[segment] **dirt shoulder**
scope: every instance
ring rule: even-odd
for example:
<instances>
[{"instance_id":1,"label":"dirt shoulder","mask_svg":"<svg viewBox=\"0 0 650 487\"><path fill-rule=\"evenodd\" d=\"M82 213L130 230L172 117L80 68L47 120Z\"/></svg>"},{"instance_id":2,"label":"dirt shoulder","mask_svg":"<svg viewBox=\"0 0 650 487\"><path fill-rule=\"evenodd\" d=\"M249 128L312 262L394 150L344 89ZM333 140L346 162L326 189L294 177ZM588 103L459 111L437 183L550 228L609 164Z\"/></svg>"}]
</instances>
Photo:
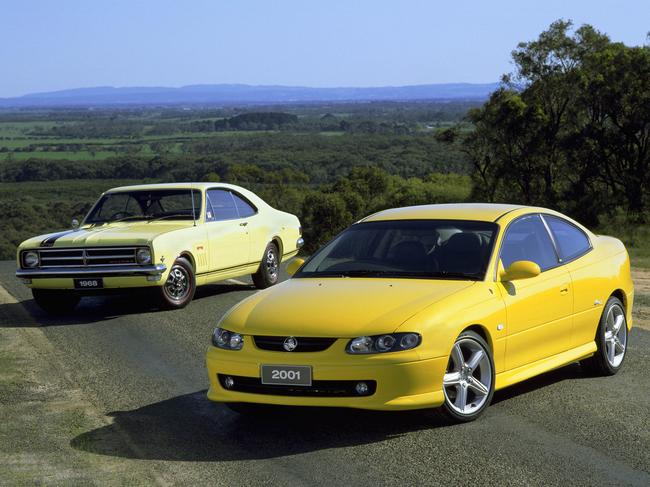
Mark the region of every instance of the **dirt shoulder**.
<instances>
[{"instance_id":1,"label":"dirt shoulder","mask_svg":"<svg viewBox=\"0 0 650 487\"><path fill-rule=\"evenodd\" d=\"M73 384L50 343L28 313L0 286L0 399L0 464L0 485L148 485L165 483L137 461L89 454L71 447L70 440L82 433L106 425L106 418L90 404Z\"/></svg>"},{"instance_id":2,"label":"dirt shoulder","mask_svg":"<svg viewBox=\"0 0 650 487\"><path fill-rule=\"evenodd\" d=\"M633 310L634 325L643 329L650 330L650 269L640 268L634 268L632 271L632 276L635 287L635 298Z\"/></svg>"}]
</instances>

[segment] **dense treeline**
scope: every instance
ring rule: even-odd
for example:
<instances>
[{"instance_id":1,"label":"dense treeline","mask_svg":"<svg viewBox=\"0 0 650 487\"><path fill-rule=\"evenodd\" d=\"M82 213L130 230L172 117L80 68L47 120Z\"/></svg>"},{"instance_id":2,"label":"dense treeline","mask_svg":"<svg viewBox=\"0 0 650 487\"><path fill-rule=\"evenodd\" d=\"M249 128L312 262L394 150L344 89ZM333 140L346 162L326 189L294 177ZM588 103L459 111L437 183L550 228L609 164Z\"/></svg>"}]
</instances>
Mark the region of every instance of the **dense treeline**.
<instances>
[{"instance_id":1,"label":"dense treeline","mask_svg":"<svg viewBox=\"0 0 650 487\"><path fill-rule=\"evenodd\" d=\"M66 179L153 178L174 181L229 179L230 173L240 165L253 165L266 172L274 172L289 169L305 174L308 182L314 184L331 182L352 167L373 166L404 177L424 176L431 172L448 172L467 173L469 169L465 156L459 148L447 145L426 134L414 136L386 136L376 135L327 137L314 135L276 134L261 134L241 137L218 137L178 143L179 152L167 152L162 148L157 148L158 155L145 156L135 153L99 160L81 162L72 160L43 160L37 157L48 154L34 153L35 158L24 161L9 160L0 163L0 181L11 182Z\"/></svg>"},{"instance_id":2,"label":"dense treeline","mask_svg":"<svg viewBox=\"0 0 650 487\"><path fill-rule=\"evenodd\" d=\"M650 46L630 47L614 42L587 24L570 34L571 22L557 21L534 42L521 43L513 53L515 73L504 77L504 86L495 92L482 108L470 111L469 117L475 128L463 143L473 165L474 198L492 201L510 201L547 206L563 210L590 224L595 224L619 208L627 212L631 221L646 222L650 211Z\"/></svg>"}]
</instances>

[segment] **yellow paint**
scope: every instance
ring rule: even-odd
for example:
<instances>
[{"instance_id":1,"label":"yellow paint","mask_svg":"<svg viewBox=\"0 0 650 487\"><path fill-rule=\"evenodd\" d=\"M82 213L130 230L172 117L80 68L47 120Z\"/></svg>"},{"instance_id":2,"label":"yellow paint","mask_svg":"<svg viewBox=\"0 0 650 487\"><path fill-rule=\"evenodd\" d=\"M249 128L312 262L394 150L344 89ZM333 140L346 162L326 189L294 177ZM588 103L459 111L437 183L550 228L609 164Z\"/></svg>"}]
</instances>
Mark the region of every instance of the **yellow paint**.
<instances>
[{"instance_id":1,"label":"yellow paint","mask_svg":"<svg viewBox=\"0 0 650 487\"><path fill-rule=\"evenodd\" d=\"M147 222L121 222L99 225L82 225L78 231L59 237L51 248L90 248L100 246L148 246L152 251L154 264L165 264L168 268L159 281L148 281L142 276L104 277L104 289L162 286L175 259L182 255L191 261L195 270L198 285L241 276L256 272L268 242L275 241L281 246L280 251L285 259L297 254L297 241L300 236L300 224L296 216L274 209L253 193L238 186L219 183L176 183L130 186L111 189L109 193L124 191L154 189L193 189L201 192L203 212L197 222L163 220ZM245 218L222 221L206 221L205 196L207 189L231 189L242 195L257 207L258 211L255 215ZM73 289L73 276L64 278L34 278L28 287L47 289ZM41 242L50 235L42 235L28 239L19 245L16 264L20 267L19 255L21 251L40 248Z\"/></svg>"},{"instance_id":2,"label":"yellow paint","mask_svg":"<svg viewBox=\"0 0 650 487\"><path fill-rule=\"evenodd\" d=\"M577 259L533 276L530 268L527 278L504 281L499 278L499 251L505 228L514 219L529 213L561 214L546 209L506 205L434 205L388 210L368 217L365 221L404 219L456 219L496 221L499 230L485 280L480 282L447 280L405 279L295 278L249 297L230 310L222 319L219 326L244 335L244 348L238 352L209 347L206 358L210 384L208 396L213 401L324 406L340 406L370 409L413 409L439 406L443 401L442 380L453 343L461 332L471 326L479 328L486 337L494 358L497 388L502 388L590 355L596 350L595 335L603 305L614 292L625 295L628 325L632 326L631 309L633 289L627 252L621 242L611 237L598 236L576 223L590 238L593 249ZM310 365L314 380L377 380L377 391L373 396L340 398L279 396L233 392L222 388L217 379L218 373L259 378L261 364ZM422 336L421 346L409 351L367 355L350 355L344 351L350 337L396 332L419 332ZM337 341L324 352L294 353L264 351L254 346L252 335L335 337Z\"/></svg>"}]
</instances>

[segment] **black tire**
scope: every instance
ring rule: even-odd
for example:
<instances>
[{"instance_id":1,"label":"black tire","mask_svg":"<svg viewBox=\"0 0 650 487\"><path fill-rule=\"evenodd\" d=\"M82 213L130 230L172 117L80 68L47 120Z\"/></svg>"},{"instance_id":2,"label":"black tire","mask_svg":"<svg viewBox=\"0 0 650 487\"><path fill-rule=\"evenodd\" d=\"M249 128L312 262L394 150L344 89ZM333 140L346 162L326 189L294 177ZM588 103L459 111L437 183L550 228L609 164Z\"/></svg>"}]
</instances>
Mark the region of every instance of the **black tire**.
<instances>
[{"instance_id":1,"label":"black tire","mask_svg":"<svg viewBox=\"0 0 650 487\"><path fill-rule=\"evenodd\" d=\"M493 397L495 384L495 372L492 354L489 346L481 336L472 331L465 331L459 335L455 342L450 356L445 378L451 378L453 374L458 374L458 381L457 385L450 381L447 386L443 382L443 390L445 401L439 410L447 421L454 423L463 423L472 421L478 418L489 405ZM469 368L473 357L479 357L474 355L478 350L483 353L473 368ZM462 364L456 364L456 346L462 351ZM470 402L466 404L463 403L461 394L465 395L465 403ZM458 409L467 409L466 414ZM479 384L482 392L478 394ZM461 393L462 388L465 392Z\"/></svg>"},{"instance_id":2,"label":"black tire","mask_svg":"<svg viewBox=\"0 0 650 487\"><path fill-rule=\"evenodd\" d=\"M185 307L193 299L196 288L196 280L193 267L187 259L181 257L176 260L171 268L166 281L159 289L159 296L162 306L169 309L179 309Z\"/></svg>"},{"instance_id":3,"label":"black tire","mask_svg":"<svg viewBox=\"0 0 650 487\"><path fill-rule=\"evenodd\" d=\"M255 286L259 289L264 289L274 285L279 281L279 273L280 259L278 247L275 243L269 243L264 252L258 271L252 275L252 279Z\"/></svg>"},{"instance_id":4,"label":"black tire","mask_svg":"<svg viewBox=\"0 0 650 487\"><path fill-rule=\"evenodd\" d=\"M599 321L596 333L595 339L597 346L597 350L594 355L580 362L589 374L609 376L616 374L622 366L626 355L628 340L628 335L627 324L624 305L618 298L611 296L606 303ZM618 333L613 335L609 333L612 323L611 318L614 317L614 324L616 320L616 316L622 316L622 321ZM614 361L610 354L612 349L614 350ZM618 349L622 346L622 352Z\"/></svg>"},{"instance_id":5,"label":"black tire","mask_svg":"<svg viewBox=\"0 0 650 487\"><path fill-rule=\"evenodd\" d=\"M43 310L51 314L64 314L73 311L80 301L81 297L72 291L47 290L43 289L32 289L32 294L35 301Z\"/></svg>"}]
</instances>

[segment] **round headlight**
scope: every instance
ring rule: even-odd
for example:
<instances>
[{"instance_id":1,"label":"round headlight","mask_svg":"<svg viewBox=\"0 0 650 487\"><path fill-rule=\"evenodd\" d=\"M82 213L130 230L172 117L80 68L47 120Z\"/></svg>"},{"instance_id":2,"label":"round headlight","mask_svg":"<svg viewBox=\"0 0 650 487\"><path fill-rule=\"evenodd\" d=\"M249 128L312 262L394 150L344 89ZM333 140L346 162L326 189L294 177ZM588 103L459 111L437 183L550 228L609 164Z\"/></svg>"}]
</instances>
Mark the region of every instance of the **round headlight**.
<instances>
[{"instance_id":1,"label":"round headlight","mask_svg":"<svg viewBox=\"0 0 650 487\"><path fill-rule=\"evenodd\" d=\"M217 327L214 331L212 337L212 344L217 347L228 350L238 350L242 349L244 342L244 338L242 335Z\"/></svg>"},{"instance_id":2,"label":"round headlight","mask_svg":"<svg viewBox=\"0 0 650 487\"><path fill-rule=\"evenodd\" d=\"M378 351L384 352L391 350L396 340L392 335L382 335L376 339L375 345Z\"/></svg>"},{"instance_id":3,"label":"round headlight","mask_svg":"<svg viewBox=\"0 0 650 487\"><path fill-rule=\"evenodd\" d=\"M371 337L367 336L361 336L363 337L358 337L354 339L350 342L349 348L352 353L370 353L372 350L373 341Z\"/></svg>"},{"instance_id":4,"label":"round headlight","mask_svg":"<svg viewBox=\"0 0 650 487\"><path fill-rule=\"evenodd\" d=\"M243 344L243 338L240 334L234 333L230 336L229 344L229 348L237 350L242 348Z\"/></svg>"},{"instance_id":5,"label":"round headlight","mask_svg":"<svg viewBox=\"0 0 650 487\"><path fill-rule=\"evenodd\" d=\"M36 267L39 263L39 256L37 252L33 251L29 251L24 254L23 255L23 262L26 267L30 267L31 268Z\"/></svg>"},{"instance_id":6,"label":"round headlight","mask_svg":"<svg viewBox=\"0 0 650 487\"><path fill-rule=\"evenodd\" d=\"M136 260L138 264L145 265L150 264L152 261L151 253L149 249L145 248L141 248L137 250L136 255Z\"/></svg>"},{"instance_id":7,"label":"round headlight","mask_svg":"<svg viewBox=\"0 0 650 487\"><path fill-rule=\"evenodd\" d=\"M415 347L419 344L420 338L418 334L414 333L405 333L402 337L400 341L400 347L403 349L411 349Z\"/></svg>"}]
</instances>

